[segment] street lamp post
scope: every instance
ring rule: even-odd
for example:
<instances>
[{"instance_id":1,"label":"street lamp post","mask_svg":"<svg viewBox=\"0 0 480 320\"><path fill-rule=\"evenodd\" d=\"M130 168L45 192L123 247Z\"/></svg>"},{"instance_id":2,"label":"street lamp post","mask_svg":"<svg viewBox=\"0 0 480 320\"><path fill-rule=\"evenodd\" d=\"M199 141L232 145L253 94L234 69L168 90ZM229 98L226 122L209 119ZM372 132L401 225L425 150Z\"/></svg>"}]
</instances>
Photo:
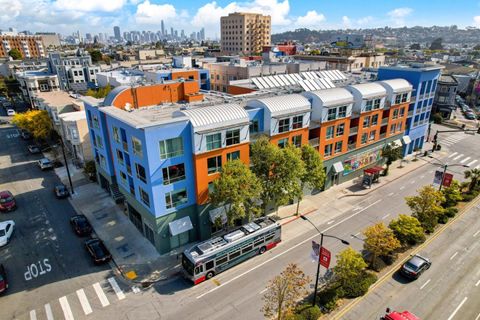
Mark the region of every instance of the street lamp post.
<instances>
[{"instance_id":1,"label":"street lamp post","mask_svg":"<svg viewBox=\"0 0 480 320\"><path fill-rule=\"evenodd\" d=\"M336 239L340 241L344 244L349 245L349 242L335 236L330 235L326 235L319 230L308 218L300 214L300 218L304 220L309 222L317 231L321 236L320 243L319 256L319 260L321 256L321 250L323 246L323 241L324 237L327 237ZM317 261L317 268L315 282L314 293L313 297L312 306L316 306L316 300L318 288L318 284L320 271L320 265L321 267L320 261Z\"/></svg>"},{"instance_id":2,"label":"street lamp post","mask_svg":"<svg viewBox=\"0 0 480 320\"><path fill-rule=\"evenodd\" d=\"M439 185L439 187L438 191L440 191L442 190L443 182L448 167L459 166L467 168L469 168L469 166L464 164L459 163L457 164L448 164L439 159L432 156L428 156L442 163L437 163L437 165L441 165L443 168L442 179Z\"/></svg>"},{"instance_id":3,"label":"street lamp post","mask_svg":"<svg viewBox=\"0 0 480 320\"><path fill-rule=\"evenodd\" d=\"M67 173L70 187L71 189L71 194L74 194L74 190L72 182L70 173L69 168L65 151L64 146L63 140L60 136L60 143L64 160Z\"/></svg>"}]
</instances>

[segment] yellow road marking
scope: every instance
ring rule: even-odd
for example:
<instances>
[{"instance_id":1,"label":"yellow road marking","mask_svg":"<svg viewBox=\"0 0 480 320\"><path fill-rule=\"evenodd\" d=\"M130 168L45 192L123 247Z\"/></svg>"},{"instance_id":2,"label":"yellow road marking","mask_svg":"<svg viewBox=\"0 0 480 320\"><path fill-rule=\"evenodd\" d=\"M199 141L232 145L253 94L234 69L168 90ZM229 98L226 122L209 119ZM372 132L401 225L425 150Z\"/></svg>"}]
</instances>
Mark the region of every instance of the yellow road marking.
<instances>
[{"instance_id":1,"label":"yellow road marking","mask_svg":"<svg viewBox=\"0 0 480 320\"><path fill-rule=\"evenodd\" d=\"M216 279L212 279L212 281L215 285L219 286L222 284Z\"/></svg>"}]
</instances>

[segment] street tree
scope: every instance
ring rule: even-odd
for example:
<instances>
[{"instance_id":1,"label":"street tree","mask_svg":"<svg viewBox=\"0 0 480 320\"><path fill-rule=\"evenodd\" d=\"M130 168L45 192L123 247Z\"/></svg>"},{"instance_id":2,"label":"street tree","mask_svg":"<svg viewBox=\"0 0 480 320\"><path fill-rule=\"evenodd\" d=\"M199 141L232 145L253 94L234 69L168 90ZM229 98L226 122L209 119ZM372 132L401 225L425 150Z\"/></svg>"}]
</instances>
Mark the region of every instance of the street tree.
<instances>
[{"instance_id":1,"label":"street tree","mask_svg":"<svg viewBox=\"0 0 480 320\"><path fill-rule=\"evenodd\" d=\"M321 189L324 185L326 175L323 166L323 162L317 150L309 144L306 144L301 147L301 158L305 169L304 174L300 176L301 189L302 191L299 195L297 204L296 215L299 211L299 206L301 201L303 197L303 190L306 186L311 189Z\"/></svg>"},{"instance_id":2,"label":"street tree","mask_svg":"<svg viewBox=\"0 0 480 320\"><path fill-rule=\"evenodd\" d=\"M474 191L477 187L479 183L480 179L480 169L469 169L471 170L466 170L464 173L465 178L470 180L468 189L470 193L471 192Z\"/></svg>"},{"instance_id":3,"label":"street tree","mask_svg":"<svg viewBox=\"0 0 480 320\"><path fill-rule=\"evenodd\" d=\"M443 45L442 43L443 39L441 38L437 38L433 40L430 46L430 50L443 50Z\"/></svg>"},{"instance_id":4,"label":"street tree","mask_svg":"<svg viewBox=\"0 0 480 320\"><path fill-rule=\"evenodd\" d=\"M385 145L382 151L382 157L385 159L386 163L385 175L388 175L389 168L392 163L402 157L402 149L399 147L392 143Z\"/></svg>"},{"instance_id":5,"label":"street tree","mask_svg":"<svg viewBox=\"0 0 480 320\"><path fill-rule=\"evenodd\" d=\"M50 134L52 129L52 123L47 111L41 110L32 110L24 113L19 113L14 116L12 122L19 127L28 131L32 134L35 139L43 139L47 138Z\"/></svg>"},{"instance_id":6,"label":"street tree","mask_svg":"<svg viewBox=\"0 0 480 320\"><path fill-rule=\"evenodd\" d=\"M102 61L103 55L99 50L90 50L89 52L93 63L97 63L101 61Z\"/></svg>"},{"instance_id":7,"label":"street tree","mask_svg":"<svg viewBox=\"0 0 480 320\"><path fill-rule=\"evenodd\" d=\"M265 294L262 298L264 304L261 310L266 318L274 318L278 320L283 320L288 313L292 311L295 306L297 301L305 296L307 293L306 285L311 281L309 277L305 275L303 271L294 263L290 263L282 273L274 277L267 285Z\"/></svg>"},{"instance_id":8,"label":"street tree","mask_svg":"<svg viewBox=\"0 0 480 320\"><path fill-rule=\"evenodd\" d=\"M395 236L392 230L387 227L381 222L366 228L364 232L363 231L365 237L364 244L364 249L371 253L371 259L370 263L373 269L375 268L375 264L377 257L382 256L386 256L391 253L395 250L400 247L400 242Z\"/></svg>"},{"instance_id":9,"label":"street tree","mask_svg":"<svg viewBox=\"0 0 480 320\"><path fill-rule=\"evenodd\" d=\"M408 215L400 214L398 218L391 221L389 227L393 232L402 245L408 244L412 245L423 242L425 239L424 231L419 220L416 218Z\"/></svg>"},{"instance_id":10,"label":"street tree","mask_svg":"<svg viewBox=\"0 0 480 320\"><path fill-rule=\"evenodd\" d=\"M361 254L350 247L349 247L337 254L337 261L335 266L333 269L336 279L342 285L353 280L358 278L362 273L362 272L367 266Z\"/></svg>"},{"instance_id":11,"label":"street tree","mask_svg":"<svg viewBox=\"0 0 480 320\"><path fill-rule=\"evenodd\" d=\"M223 167L219 178L213 182L213 190L210 194L210 200L215 207L219 207L224 206L226 211L228 225L234 225L235 220L247 218L249 220L260 213L257 204L259 198L262 191L260 181L250 170L244 163L239 160L228 161Z\"/></svg>"},{"instance_id":12,"label":"street tree","mask_svg":"<svg viewBox=\"0 0 480 320\"><path fill-rule=\"evenodd\" d=\"M454 206L460 201L463 199L461 192L461 188L460 184L457 180L453 180L449 187L442 189L442 193L445 198L445 200L443 204L442 204L444 208L446 208Z\"/></svg>"},{"instance_id":13,"label":"street tree","mask_svg":"<svg viewBox=\"0 0 480 320\"><path fill-rule=\"evenodd\" d=\"M22 58L22 54L19 49L15 48L12 49L8 51L8 55L14 60L21 60Z\"/></svg>"},{"instance_id":14,"label":"street tree","mask_svg":"<svg viewBox=\"0 0 480 320\"><path fill-rule=\"evenodd\" d=\"M418 191L418 195L405 198L408 205L412 211L412 215L417 218L420 222L424 230L429 233L433 231L438 222L439 215L443 214L444 209L441 205L445 200L445 198L441 192L432 187L433 186L428 185L423 187Z\"/></svg>"}]
</instances>

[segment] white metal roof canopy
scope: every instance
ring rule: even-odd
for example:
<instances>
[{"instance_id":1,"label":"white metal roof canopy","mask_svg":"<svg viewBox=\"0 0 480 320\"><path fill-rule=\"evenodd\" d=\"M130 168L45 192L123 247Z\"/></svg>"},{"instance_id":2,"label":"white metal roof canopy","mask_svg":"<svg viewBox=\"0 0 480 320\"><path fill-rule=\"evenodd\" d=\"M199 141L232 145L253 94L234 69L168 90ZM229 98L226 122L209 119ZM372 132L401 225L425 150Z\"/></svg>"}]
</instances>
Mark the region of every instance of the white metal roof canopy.
<instances>
[{"instance_id":1,"label":"white metal roof canopy","mask_svg":"<svg viewBox=\"0 0 480 320\"><path fill-rule=\"evenodd\" d=\"M193 229L193 226L189 216L187 216L173 221L169 223L169 230L172 236L175 236L182 233L190 230Z\"/></svg>"}]
</instances>

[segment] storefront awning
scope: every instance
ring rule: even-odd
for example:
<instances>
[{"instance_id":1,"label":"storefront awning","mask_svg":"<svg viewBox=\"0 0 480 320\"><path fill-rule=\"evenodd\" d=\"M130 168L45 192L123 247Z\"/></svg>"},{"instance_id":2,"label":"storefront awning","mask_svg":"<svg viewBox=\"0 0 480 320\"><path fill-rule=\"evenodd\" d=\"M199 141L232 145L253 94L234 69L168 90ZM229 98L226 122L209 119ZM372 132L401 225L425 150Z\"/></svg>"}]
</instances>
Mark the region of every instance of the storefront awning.
<instances>
[{"instance_id":1,"label":"storefront awning","mask_svg":"<svg viewBox=\"0 0 480 320\"><path fill-rule=\"evenodd\" d=\"M169 223L169 229L172 236L175 236L179 234L190 230L193 229L193 226L189 216L187 216L176 220L175 220Z\"/></svg>"},{"instance_id":2,"label":"storefront awning","mask_svg":"<svg viewBox=\"0 0 480 320\"><path fill-rule=\"evenodd\" d=\"M393 143L394 148L402 147L402 143L400 139L399 139L392 141L392 145Z\"/></svg>"},{"instance_id":3,"label":"storefront awning","mask_svg":"<svg viewBox=\"0 0 480 320\"><path fill-rule=\"evenodd\" d=\"M364 173L371 174L375 174L380 172L384 170L384 168L382 167L376 167L378 166L367 169L364 170Z\"/></svg>"},{"instance_id":4,"label":"storefront awning","mask_svg":"<svg viewBox=\"0 0 480 320\"><path fill-rule=\"evenodd\" d=\"M412 142L409 136L407 135L402 137L402 142L406 145L410 144Z\"/></svg>"},{"instance_id":5,"label":"storefront awning","mask_svg":"<svg viewBox=\"0 0 480 320\"><path fill-rule=\"evenodd\" d=\"M210 210L209 213L210 221L213 223L215 223L216 219L219 218L221 219L221 223L224 224L228 223L227 222L227 219L226 210L225 206L223 206L218 208Z\"/></svg>"},{"instance_id":6,"label":"storefront awning","mask_svg":"<svg viewBox=\"0 0 480 320\"><path fill-rule=\"evenodd\" d=\"M335 173L339 173L344 171L344 168L342 163L341 162L337 162L333 164L333 166Z\"/></svg>"}]
</instances>

